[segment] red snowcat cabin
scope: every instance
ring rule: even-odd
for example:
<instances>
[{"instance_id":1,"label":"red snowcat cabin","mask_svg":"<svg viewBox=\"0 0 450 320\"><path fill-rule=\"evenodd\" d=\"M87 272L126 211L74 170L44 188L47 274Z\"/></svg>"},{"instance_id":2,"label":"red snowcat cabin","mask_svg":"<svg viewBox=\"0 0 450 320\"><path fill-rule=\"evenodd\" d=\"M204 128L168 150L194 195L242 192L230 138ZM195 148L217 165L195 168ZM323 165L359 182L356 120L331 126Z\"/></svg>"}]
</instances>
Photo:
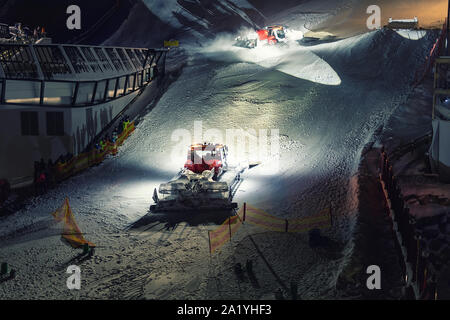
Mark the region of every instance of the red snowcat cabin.
<instances>
[{"instance_id":1,"label":"red snowcat cabin","mask_svg":"<svg viewBox=\"0 0 450 320\"><path fill-rule=\"evenodd\" d=\"M187 156L187 160L184 166L187 169L193 172L198 174L202 174L204 170L209 170L214 171L214 178L220 176L227 164L226 158L227 154L227 147L221 144L209 144L205 143L203 144L197 144L191 145Z\"/></svg>"},{"instance_id":2,"label":"red snowcat cabin","mask_svg":"<svg viewBox=\"0 0 450 320\"><path fill-rule=\"evenodd\" d=\"M256 31L258 35L260 41L264 41L267 40L268 44L272 45L285 40L285 35L284 28L281 26L269 26L262 29Z\"/></svg>"}]
</instances>

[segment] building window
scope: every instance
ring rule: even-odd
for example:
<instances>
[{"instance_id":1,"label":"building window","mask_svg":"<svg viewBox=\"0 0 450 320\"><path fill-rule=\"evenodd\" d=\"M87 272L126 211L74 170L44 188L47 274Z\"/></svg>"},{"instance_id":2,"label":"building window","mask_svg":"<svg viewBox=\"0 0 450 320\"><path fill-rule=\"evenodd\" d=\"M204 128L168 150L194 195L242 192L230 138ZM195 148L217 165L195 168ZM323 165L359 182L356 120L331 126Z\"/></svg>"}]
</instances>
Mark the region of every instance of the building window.
<instances>
[{"instance_id":1,"label":"building window","mask_svg":"<svg viewBox=\"0 0 450 320\"><path fill-rule=\"evenodd\" d=\"M27 136L38 136L39 134L38 117L38 112L21 112L21 127L22 135Z\"/></svg>"},{"instance_id":2,"label":"building window","mask_svg":"<svg viewBox=\"0 0 450 320\"><path fill-rule=\"evenodd\" d=\"M47 117L47 135L50 136L63 136L64 134L64 113L62 112L48 112L46 113Z\"/></svg>"}]
</instances>

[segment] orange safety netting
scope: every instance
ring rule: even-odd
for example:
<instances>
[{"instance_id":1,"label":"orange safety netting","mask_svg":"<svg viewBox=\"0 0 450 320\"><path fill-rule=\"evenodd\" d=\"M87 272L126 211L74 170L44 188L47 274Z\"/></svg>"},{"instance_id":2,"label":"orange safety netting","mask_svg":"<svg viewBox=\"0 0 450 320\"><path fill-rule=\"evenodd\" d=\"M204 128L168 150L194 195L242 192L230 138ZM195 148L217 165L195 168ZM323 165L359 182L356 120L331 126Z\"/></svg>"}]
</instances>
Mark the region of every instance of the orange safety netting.
<instances>
[{"instance_id":1,"label":"orange safety netting","mask_svg":"<svg viewBox=\"0 0 450 320\"><path fill-rule=\"evenodd\" d=\"M214 230L209 231L209 238L210 252L212 253L221 247L231 239L232 235L236 233L244 221L271 231L280 232L288 232L292 233L307 232L310 230L317 228L328 228L332 226L331 208L327 208L314 215L308 217L293 219L285 219L274 216L252 206L246 205L245 215L242 207L236 215L227 219L224 223Z\"/></svg>"},{"instance_id":2,"label":"orange safety netting","mask_svg":"<svg viewBox=\"0 0 450 320\"><path fill-rule=\"evenodd\" d=\"M231 239L232 235L236 233L242 224L242 221L238 215L234 216L228 218L223 224L213 231L209 231L209 236L210 252L212 253L218 249L226 243Z\"/></svg>"},{"instance_id":3,"label":"orange safety netting","mask_svg":"<svg viewBox=\"0 0 450 320\"><path fill-rule=\"evenodd\" d=\"M309 217L294 219L288 220L288 232L306 232L312 229L319 228L327 228L331 227L331 208L326 208L317 214Z\"/></svg>"},{"instance_id":4,"label":"orange safety netting","mask_svg":"<svg viewBox=\"0 0 450 320\"><path fill-rule=\"evenodd\" d=\"M331 227L331 209L327 208L312 216L294 219L284 219L267 213L259 209L246 205L245 221L272 231L279 232L306 232L315 228L324 228Z\"/></svg>"},{"instance_id":5,"label":"orange safety netting","mask_svg":"<svg viewBox=\"0 0 450 320\"><path fill-rule=\"evenodd\" d=\"M286 220L269 214L261 210L248 205L246 206L245 221L272 231L279 232L284 232L286 228Z\"/></svg>"}]
</instances>

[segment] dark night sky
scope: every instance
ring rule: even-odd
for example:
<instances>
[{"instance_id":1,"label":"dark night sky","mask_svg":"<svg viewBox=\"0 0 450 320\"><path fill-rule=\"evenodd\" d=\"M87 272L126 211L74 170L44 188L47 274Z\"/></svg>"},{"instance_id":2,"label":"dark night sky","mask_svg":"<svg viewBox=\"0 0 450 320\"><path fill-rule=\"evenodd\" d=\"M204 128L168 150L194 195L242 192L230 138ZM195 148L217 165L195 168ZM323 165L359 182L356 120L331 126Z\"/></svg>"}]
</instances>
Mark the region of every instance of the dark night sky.
<instances>
[{"instance_id":1,"label":"dark night sky","mask_svg":"<svg viewBox=\"0 0 450 320\"><path fill-rule=\"evenodd\" d=\"M111 37L129 16L134 21L128 21L127 32L132 32L126 37L113 37L122 40L131 37L137 42L142 41L144 46L152 32L152 38L165 37L175 32L168 27L166 22L160 21L142 2L137 6L140 13L132 12L132 7L142 0L0 0L0 22L11 24L21 22L29 27L44 26L49 35L55 43L65 43L75 39L88 30L92 31L83 39L82 43L93 44L99 44ZM317 0L324 3L324 8L328 8L331 12L344 2L348 5L323 26L318 26L320 31L324 31L339 35L346 36L366 31L367 7L373 4L379 5L382 10L383 25L389 17L400 18L411 18L415 16L419 17L420 25L424 27L437 26L442 23L446 12L447 0ZM267 17L309 1L307 0L247 0ZM242 23L239 17L230 15L222 17L216 14L209 21L216 28L209 31L213 35L221 31L232 31ZM79 5L82 9L82 31L68 30L66 26L67 15L66 10L68 6L74 4ZM181 0L166 0L177 1L180 6L202 16L207 15L207 8L214 2L219 0L200 0L196 2ZM93 31L91 27L118 4L118 6L104 24ZM264 23L256 13L248 11L254 22L260 25ZM162 40L157 38L158 43Z\"/></svg>"},{"instance_id":2,"label":"dark night sky","mask_svg":"<svg viewBox=\"0 0 450 320\"><path fill-rule=\"evenodd\" d=\"M99 29L87 39L90 42L97 42L102 41L113 33L127 17L129 13L132 3L136 0L37 0L0 0L0 22L11 24L16 22L20 22L32 28L39 26L44 26L46 30L55 42L66 42L76 37L81 34L108 12L113 7L118 3L119 6L109 20ZM72 4L80 6L82 10L82 31L66 29L66 21L68 16L66 12L67 7Z\"/></svg>"}]
</instances>

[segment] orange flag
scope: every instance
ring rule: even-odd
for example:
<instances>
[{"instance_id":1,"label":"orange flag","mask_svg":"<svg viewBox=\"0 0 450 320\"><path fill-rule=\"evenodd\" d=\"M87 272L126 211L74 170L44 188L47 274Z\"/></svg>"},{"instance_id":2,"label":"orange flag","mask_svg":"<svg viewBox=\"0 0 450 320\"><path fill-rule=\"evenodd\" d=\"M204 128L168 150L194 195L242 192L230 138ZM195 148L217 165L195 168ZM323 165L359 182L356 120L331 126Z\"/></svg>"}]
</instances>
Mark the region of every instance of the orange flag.
<instances>
[{"instance_id":1,"label":"orange flag","mask_svg":"<svg viewBox=\"0 0 450 320\"><path fill-rule=\"evenodd\" d=\"M71 246L75 248L79 248L85 244L87 244L91 247L95 247L94 243L89 242L84 239L83 235L76 222L74 216L70 207L68 199L66 198L64 203L62 207L61 207L52 214L54 216L55 220L59 222L64 221L64 226L62 234L62 238L68 241Z\"/></svg>"},{"instance_id":2,"label":"orange flag","mask_svg":"<svg viewBox=\"0 0 450 320\"><path fill-rule=\"evenodd\" d=\"M68 207L68 200L67 197L63 205L58 209L54 212L52 214L56 221L59 222L63 221L64 217L65 218Z\"/></svg>"}]
</instances>

